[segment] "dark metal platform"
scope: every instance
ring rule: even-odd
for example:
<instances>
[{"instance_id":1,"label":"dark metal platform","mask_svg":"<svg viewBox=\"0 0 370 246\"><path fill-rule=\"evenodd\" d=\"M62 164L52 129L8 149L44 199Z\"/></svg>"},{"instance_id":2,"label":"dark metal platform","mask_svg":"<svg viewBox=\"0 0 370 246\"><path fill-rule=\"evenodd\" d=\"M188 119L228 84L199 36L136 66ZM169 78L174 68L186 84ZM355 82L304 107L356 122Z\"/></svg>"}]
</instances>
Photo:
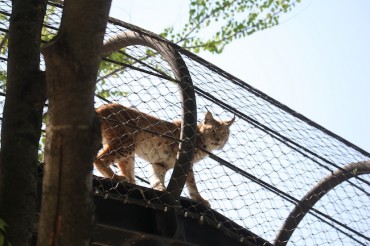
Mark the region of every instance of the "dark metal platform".
<instances>
[{"instance_id":1,"label":"dark metal platform","mask_svg":"<svg viewBox=\"0 0 370 246\"><path fill-rule=\"evenodd\" d=\"M148 188L126 183L117 183L105 178L94 177L93 181L95 212L95 218L97 225L92 238L92 245L146 245L150 246L161 245L226 245L230 246L237 245L273 245L215 211L189 199L181 197L180 202L181 206L168 206L164 205L165 193ZM40 168L39 175L38 196L40 205L42 190L42 171ZM35 226L35 237L37 234L37 226ZM36 237L33 242L36 244Z\"/></svg>"}]
</instances>

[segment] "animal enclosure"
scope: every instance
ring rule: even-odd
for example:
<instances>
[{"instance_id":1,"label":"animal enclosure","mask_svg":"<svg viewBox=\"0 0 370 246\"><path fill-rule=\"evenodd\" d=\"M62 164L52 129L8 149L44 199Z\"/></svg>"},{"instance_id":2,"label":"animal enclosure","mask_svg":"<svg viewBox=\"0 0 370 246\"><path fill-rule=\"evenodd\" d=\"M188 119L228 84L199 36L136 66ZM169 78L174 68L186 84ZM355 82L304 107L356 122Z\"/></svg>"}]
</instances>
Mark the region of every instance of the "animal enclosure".
<instances>
[{"instance_id":1,"label":"animal enclosure","mask_svg":"<svg viewBox=\"0 0 370 246\"><path fill-rule=\"evenodd\" d=\"M107 45L118 37L123 43L106 46L106 56L104 56L97 82L95 102L96 107L113 102L136 109L157 118L171 122L175 119L181 119L184 105L192 98L183 91L184 80L190 80L192 84L187 84L195 93L195 117L199 122L209 110L217 120L236 118L230 129L230 137L223 149L212 152L209 156L194 165L195 178L201 195L210 202L212 208L207 208L194 203L188 207L176 208L179 214L186 216L192 216L201 223L210 223L220 229L220 233L232 232L242 243L247 241L242 231L246 229L275 245L366 245L370 245L370 176L370 154L327 130L247 84L195 55L147 31L115 19L110 19L106 32L105 41ZM141 189L150 188L149 181L151 175L149 163L136 157L135 172L137 187L127 186L128 192L123 194L119 188L126 183L112 183L110 190L105 190L100 186L95 187L97 196L107 197L129 203L134 202L130 197L130 189L134 192ZM57 33L60 22L62 6L56 2L50 1L43 31L43 39L46 43ZM0 1L0 36L4 41L8 30L11 1ZM4 103L7 51L6 44L2 42L0 62L2 84L0 90L1 107ZM166 209L169 205L159 199L142 197L143 204L154 209ZM180 73L174 70L174 63L182 65L178 70L187 69L190 77L182 78ZM173 61L172 51L178 54L184 63ZM221 214L229 219L220 221L214 212ZM180 196L189 198L188 190L184 188ZM165 176L166 185L170 182L172 171ZM40 161L42 163L43 139L40 143ZM129 35L140 38L140 42L133 42ZM306 196L314 187L319 187L310 194ZM97 176L95 181L99 183L102 179ZM96 169L94 175L102 176ZM290 212L298 209L296 214ZM284 223L290 217L290 222Z\"/></svg>"}]
</instances>

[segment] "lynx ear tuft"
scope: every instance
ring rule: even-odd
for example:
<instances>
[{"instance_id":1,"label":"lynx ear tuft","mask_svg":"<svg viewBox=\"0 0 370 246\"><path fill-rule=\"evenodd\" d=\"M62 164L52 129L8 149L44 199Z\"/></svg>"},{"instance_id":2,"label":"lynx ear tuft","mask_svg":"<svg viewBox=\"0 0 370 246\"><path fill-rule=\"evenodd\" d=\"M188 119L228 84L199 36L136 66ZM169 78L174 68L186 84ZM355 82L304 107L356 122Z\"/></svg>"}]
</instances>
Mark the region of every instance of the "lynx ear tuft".
<instances>
[{"instance_id":1,"label":"lynx ear tuft","mask_svg":"<svg viewBox=\"0 0 370 246\"><path fill-rule=\"evenodd\" d=\"M235 120L236 116L234 115L232 119L228 121L225 121L224 123L229 126L235 122Z\"/></svg>"},{"instance_id":2,"label":"lynx ear tuft","mask_svg":"<svg viewBox=\"0 0 370 246\"><path fill-rule=\"evenodd\" d=\"M210 111L207 111L206 115L205 113L204 124L210 123L209 122L214 120L214 119Z\"/></svg>"}]
</instances>

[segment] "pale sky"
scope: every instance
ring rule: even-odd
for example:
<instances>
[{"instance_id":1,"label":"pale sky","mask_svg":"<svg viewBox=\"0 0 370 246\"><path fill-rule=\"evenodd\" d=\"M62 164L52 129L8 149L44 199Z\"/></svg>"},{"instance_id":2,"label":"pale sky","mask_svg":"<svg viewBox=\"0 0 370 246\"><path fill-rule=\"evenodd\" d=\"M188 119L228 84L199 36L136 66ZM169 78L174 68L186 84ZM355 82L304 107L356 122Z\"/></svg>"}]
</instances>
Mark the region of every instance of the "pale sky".
<instances>
[{"instance_id":1,"label":"pale sky","mask_svg":"<svg viewBox=\"0 0 370 246\"><path fill-rule=\"evenodd\" d=\"M282 17L280 26L256 33L241 40L236 41L227 47L222 54L214 55L205 52L199 55L224 70L232 74L284 104L340 136L369 152L370 148L370 111L367 100L370 89L370 29L368 25L370 21L370 0L302 0L302 3L289 14ZM113 0L111 16L144 28L153 32L158 33L168 26L178 26L187 21L188 0L150 0L133 0L127 1Z\"/></svg>"}]
</instances>

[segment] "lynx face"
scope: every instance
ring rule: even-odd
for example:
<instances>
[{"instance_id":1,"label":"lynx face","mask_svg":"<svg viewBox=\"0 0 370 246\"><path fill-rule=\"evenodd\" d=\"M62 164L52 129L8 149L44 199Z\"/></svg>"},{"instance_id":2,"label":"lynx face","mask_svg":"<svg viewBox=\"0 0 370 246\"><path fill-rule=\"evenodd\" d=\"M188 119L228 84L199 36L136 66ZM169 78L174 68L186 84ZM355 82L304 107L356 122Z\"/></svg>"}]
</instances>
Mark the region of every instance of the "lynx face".
<instances>
[{"instance_id":1,"label":"lynx face","mask_svg":"<svg viewBox=\"0 0 370 246\"><path fill-rule=\"evenodd\" d=\"M201 137L205 146L208 150L217 150L222 149L228 140L230 132L229 127L230 129L230 125L234 122L235 118L232 119L228 121L219 121L215 120L210 112L207 112L204 120L199 126L198 124L199 133L199 137Z\"/></svg>"}]
</instances>

